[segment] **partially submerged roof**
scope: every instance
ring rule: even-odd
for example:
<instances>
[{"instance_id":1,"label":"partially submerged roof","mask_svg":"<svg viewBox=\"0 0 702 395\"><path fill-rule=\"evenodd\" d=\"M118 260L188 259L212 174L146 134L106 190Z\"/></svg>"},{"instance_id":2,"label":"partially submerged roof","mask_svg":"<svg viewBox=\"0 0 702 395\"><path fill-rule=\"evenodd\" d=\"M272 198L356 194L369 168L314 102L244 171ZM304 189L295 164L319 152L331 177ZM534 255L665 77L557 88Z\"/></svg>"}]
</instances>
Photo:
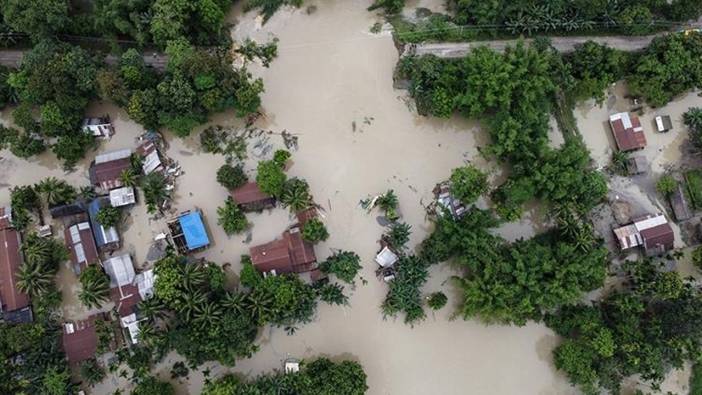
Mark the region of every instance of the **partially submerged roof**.
<instances>
[{"instance_id":1,"label":"partially submerged roof","mask_svg":"<svg viewBox=\"0 0 702 395\"><path fill-rule=\"evenodd\" d=\"M4 207L0 207L0 229L3 229L12 227L12 211L11 206L6 206Z\"/></svg>"},{"instance_id":2,"label":"partially submerged roof","mask_svg":"<svg viewBox=\"0 0 702 395\"><path fill-rule=\"evenodd\" d=\"M142 299L140 296L139 291L137 286L130 284L122 286L114 287L110 289L111 300L115 303L115 307L120 317L123 317L134 313L137 305Z\"/></svg>"},{"instance_id":3,"label":"partially submerged roof","mask_svg":"<svg viewBox=\"0 0 702 395\"><path fill-rule=\"evenodd\" d=\"M17 276L22 260L20 252L20 234L14 228L5 228L0 230L0 310L5 311L12 311L24 308L29 305L29 298L27 294L20 292L17 286Z\"/></svg>"},{"instance_id":4,"label":"partially submerged roof","mask_svg":"<svg viewBox=\"0 0 702 395\"><path fill-rule=\"evenodd\" d=\"M143 158L142 167L144 174L149 174L158 169L162 166L162 164L159 153L155 144L151 140L147 140L137 148L137 153Z\"/></svg>"},{"instance_id":5,"label":"partially submerged roof","mask_svg":"<svg viewBox=\"0 0 702 395\"><path fill-rule=\"evenodd\" d=\"M389 267L393 265L399 260L398 256L389 248L386 245L376 256L375 260L380 266L384 267Z\"/></svg>"},{"instance_id":6,"label":"partially submerged roof","mask_svg":"<svg viewBox=\"0 0 702 395\"><path fill-rule=\"evenodd\" d=\"M66 228L64 232L65 244L69 250L71 259L74 264L79 267L99 262L99 258L93 234L89 222L81 222Z\"/></svg>"},{"instance_id":7,"label":"partially submerged roof","mask_svg":"<svg viewBox=\"0 0 702 395\"><path fill-rule=\"evenodd\" d=\"M187 247L189 250L193 250L207 246L210 242L199 211L194 211L181 215L178 219L185 238Z\"/></svg>"},{"instance_id":8,"label":"partially submerged roof","mask_svg":"<svg viewBox=\"0 0 702 395\"><path fill-rule=\"evenodd\" d=\"M112 288L122 286L131 285L135 278L135 272L131 257L128 253L122 255L113 257L104 261L103 266L110 279L110 285Z\"/></svg>"},{"instance_id":9,"label":"partially submerged roof","mask_svg":"<svg viewBox=\"0 0 702 395\"><path fill-rule=\"evenodd\" d=\"M268 243L250 248L250 254L252 262L257 269L262 272L289 273L301 273L313 270L316 262L316 256L312 244L302 239L299 228L294 228L283 233L282 238Z\"/></svg>"},{"instance_id":10,"label":"partially submerged roof","mask_svg":"<svg viewBox=\"0 0 702 395\"><path fill-rule=\"evenodd\" d=\"M96 156L95 160L90 169L90 179L93 184L107 190L123 186L120 176L121 177L122 172L132 167L130 158L131 154L131 149L125 149L106 153Z\"/></svg>"},{"instance_id":11,"label":"partially submerged roof","mask_svg":"<svg viewBox=\"0 0 702 395\"><path fill-rule=\"evenodd\" d=\"M692 214L684 192L682 186L679 182L677 187L674 191L670 198L671 206L672 206L675 217L678 221L683 221L691 218Z\"/></svg>"},{"instance_id":12,"label":"partially submerged roof","mask_svg":"<svg viewBox=\"0 0 702 395\"><path fill-rule=\"evenodd\" d=\"M648 168L648 162L645 156L633 156L627 160L627 170L630 175L634 175L639 174L646 173Z\"/></svg>"},{"instance_id":13,"label":"partially submerged roof","mask_svg":"<svg viewBox=\"0 0 702 395\"><path fill-rule=\"evenodd\" d=\"M101 248L109 244L119 243L120 239L117 230L114 226L109 227L105 227L97 221L97 214L102 207L110 206L110 202L108 198L100 197L102 198L97 198L88 204L88 211L92 228L94 232L96 247Z\"/></svg>"},{"instance_id":14,"label":"partially submerged roof","mask_svg":"<svg viewBox=\"0 0 702 395\"><path fill-rule=\"evenodd\" d=\"M70 322L63 325L63 335L62 342L64 351L69 362L74 363L83 361L94 357L97 349L97 335L95 327L95 320L93 316L88 319L83 321Z\"/></svg>"},{"instance_id":15,"label":"partially submerged roof","mask_svg":"<svg viewBox=\"0 0 702 395\"><path fill-rule=\"evenodd\" d=\"M83 202L78 201L72 203L49 207L50 216L55 219L58 218L76 215L81 214L86 212L86 208Z\"/></svg>"},{"instance_id":16,"label":"partially submerged roof","mask_svg":"<svg viewBox=\"0 0 702 395\"><path fill-rule=\"evenodd\" d=\"M241 205L248 205L257 203L261 203L265 204L272 200L274 201L273 197L269 195L264 193L255 182L247 182L247 183L238 188L234 189L231 193L231 195L235 202Z\"/></svg>"},{"instance_id":17,"label":"partially submerged roof","mask_svg":"<svg viewBox=\"0 0 702 395\"><path fill-rule=\"evenodd\" d=\"M136 197L135 192L133 187L129 186L118 188L110 191L109 196L111 206L116 207L120 207L136 203Z\"/></svg>"},{"instance_id":18,"label":"partially submerged roof","mask_svg":"<svg viewBox=\"0 0 702 395\"><path fill-rule=\"evenodd\" d=\"M666 251L673 248L674 240L674 233L672 228L663 214L658 214L654 215L648 215L636 220L631 224L617 228L613 230L620 246L624 250L639 246L643 246L647 253L657 253Z\"/></svg>"},{"instance_id":19,"label":"partially submerged roof","mask_svg":"<svg viewBox=\"0 0 702 395\"><path fill-rule=\"evenodd\" d=\"M618 148L621 151L630 151L640 149L646 147L646 139L639 118L626 112L621 112L610 116L609 120L613 135Z\"/></svg>"},{"instance_id":20,"label":"partially submerged roof","mask_svg":"<svg viewBox=\"0 0 702 395\"><path fill-rule=\"evenodd\" d=\"M110 121L109 117L94 117L90 118L84 118L82 125L84 131L93 135L93 136L107 138L114 134L114 129Z\"/></svg>"},{"instance_id":21,"label":"partially submerged roof","mask_svg":"<svg viewBox=\"0 0 702 395\"><path fill-rule=\"evenodd\" d=\"M135 282L137 286L138 291L142 299L145 300L153 296L154 292L155 275L153 269L151 269L136 275Z\"/></svg>"}]
</instances>

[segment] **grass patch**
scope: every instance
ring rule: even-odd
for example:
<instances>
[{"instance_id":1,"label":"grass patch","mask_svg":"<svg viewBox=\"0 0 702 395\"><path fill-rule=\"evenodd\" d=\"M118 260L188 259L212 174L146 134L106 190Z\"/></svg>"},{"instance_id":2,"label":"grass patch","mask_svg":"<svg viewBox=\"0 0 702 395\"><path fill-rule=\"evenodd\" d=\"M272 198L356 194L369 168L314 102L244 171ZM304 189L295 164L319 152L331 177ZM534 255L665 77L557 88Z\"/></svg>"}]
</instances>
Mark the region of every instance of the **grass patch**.
<instances>
[{"instance_id":1,"label":"grass patch","mask_svg":"<svg viewBox=\"0 0 702 395\"><path fill-rule=\"evenodd\" d=\"M693 365L690 379L689 388L690 388L689 393L691 395L702 395L702 363L697 362Z\"/></svg>"},{"instance_id":2,"label":"grass patch","mask_svg":"<svg viewBox=\"0 0 702 395\"><path fill-rule=\"evenodd\" d=\"M685 173L686 188L688 196L692 205L696 209L702 209L702 170L691 170Z\"/></svg>"}]
</instances>

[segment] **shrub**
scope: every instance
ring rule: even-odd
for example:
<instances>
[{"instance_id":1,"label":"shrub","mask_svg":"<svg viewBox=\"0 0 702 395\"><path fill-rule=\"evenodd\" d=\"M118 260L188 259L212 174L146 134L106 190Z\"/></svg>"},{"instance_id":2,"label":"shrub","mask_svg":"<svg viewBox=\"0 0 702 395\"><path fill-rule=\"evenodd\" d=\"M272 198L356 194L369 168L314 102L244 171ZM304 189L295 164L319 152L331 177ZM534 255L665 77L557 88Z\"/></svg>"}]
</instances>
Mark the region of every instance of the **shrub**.
<instances>
[{"instance_id":1,"label":"shrub","mask_svg":"<svg viewBox=\"0 0 702 395\"><path fill-rule=\"evenodd\" d=\"M397 250L401 250L406 248L406 244L409 240L411 232L411 227L409 224L398 222L396 222L391 225L390 231L386 234L384 238L391 246Z\"/></svg>"},{"instance_id":2,"label":"shrub","mask_svg":"<svg viewBox=\"0 0 702 395\"><path fill-rule=\"evenodd\" d=\"M486 192L488 188L487 175L474 166L468 165L453 170L450 178L451 188L451 192L453 196L461 201L465 204L472 204L481 195Z\"/></svg>"},{"instance_id":3,"label":"shrub","mask_svg":"<svg viewBox=\"0 0 702 395\"><path fill-rule=\"evenodd\" d=\"M702 208L702 171L698 170L692 170L685 173L685 178L687 185L687 192L692 204L694 208L698 209Z\"/></svg>"},{"instance_id":4,"label":"shrub","mask_svg":"<svg viewBox=\"0 0 702 395\"><path fill-rule=\"evenodd\" d=\"M661 176L656 184L656 188L661 195L668 197L674 192L677 187L677 182L672 176L668 175Z\"/></svg>"},{"instance_id":5,"label":"shrub","mask_svg":"<svg viewBox=\"0 0 702 395\"><path fill-rule=\"evenodd\" d=\"M114 226L118 224L121 218L121 210L118 208L110 206L105 206L107 207L103 207L97 212L96 219L98 223L107 228Z\"/></svg>"},{"instance_id":6,"label":"shrub","mask_svg":"<svg viewBox=\"0 0 702 395\"><path fill-rule=\"evenodd\" d=\"M348 303L348 298L343 292L344 289L342 285L329 283L325 284L318 288L317 292L321 300L329 304L336 305L344 305Z\"/></svg>"},{"instance_id":7,"label":"shrub","mask_svg":"<svg viewBox=\"0 0 702 395\"><path fill-rule=\"evenodd\" d=\"M430 295L427 299L428 306L434 310L438 310L444 307L448 300L447 296L442 292L435 292Z\"/></svg>"},{"instance_id":8,"label":"shrub","mask_svg":"<svg viewBox=\"0 0 702 395\"><path fill-rule=\"evenodd\" d=\"M223 207L218 207L217 212L219 217L218 219L218 223L228 235L240 233L247 229L249 224L243 212L239 208L232 198L228 197Z\"/></svg>"},{"instance_id":9,"label":"shrub","mask_svg":"<svg viewBox=\"0 0 702 395\"><path fill-rule=\"evenodd\" d=\"M342 281L352 284L356 276L362 268L360 264L360 258L356 253L349 251L339 251L320 264L319 268L322 272L336 275L336 277Z\"/></svg>"},{"instance_id":10,"label":"shrub","mask_svg":"<svg viewBox=\"0 0 702 395\"><path fill-rule=\"evenodd\" d=\"M262 161L258 164L256 181L262 192L275 197L280 197L283 192L287 178L283 170L279 164L274 161Z\"/></svg>"},{"instance_id":11,"label":"shrub","mask_svg":"<svg viewBox=\"0 0 702 395\"><path fill-rule=\"evenodd\" d=\"M291 153L289 151L285 150L276 150L274 154L273 161L274 162L279 166L284 169L287 162L291 157Z\"/></svg>"},{"instance_id":12,"label":"shrub","mask_svg":"<svg viewBox=\"0 0 702 395\"><path fill-rule=\"evenodd\" d=\"M397 212L399 201L393 190L389 190L383 195L382 195L377 199L376 204L378 206L385 212L386 216L390 221L394 221L398 219L399 215Z\"/></svg>"},{"instance_id":13,"label":"shrub","mask_svg":"<svg viewBox=\"0 0 702 395\"><path fill-rule=\"evenodd\" d=\"M230 190L235 189L243 185L248 181L248 177L244 172L243 167L240 165L232 166L228 164L224 164L218 169L217 174L217 180L221 185Z\"/></svg>"},{"instance_id":14,"label":"shrub","mask_svg":"<svg viewBox=\"0 0 702 395\"><path fill-rule=\"evenodd\" d=\"M312 218L303 226L302 233L302 238L308 242L315 243L327 240L329 236L328 230L322 221L317 218Z\"/></svg>"}]
</instances>

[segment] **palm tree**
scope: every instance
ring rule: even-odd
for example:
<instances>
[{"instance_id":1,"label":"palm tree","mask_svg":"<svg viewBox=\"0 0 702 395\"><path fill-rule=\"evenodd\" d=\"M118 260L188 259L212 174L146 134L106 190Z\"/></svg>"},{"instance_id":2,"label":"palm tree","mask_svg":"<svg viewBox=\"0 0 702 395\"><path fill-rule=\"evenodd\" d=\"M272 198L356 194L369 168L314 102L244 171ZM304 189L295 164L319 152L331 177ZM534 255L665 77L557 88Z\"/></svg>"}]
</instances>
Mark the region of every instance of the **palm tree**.
<instances>
[{"instance_id":1,"label":"palm tree","mask_svg":"<svg viewBox=\"0 0 702 395\"><path fill-rule=\"evenodd\" d=\"M40 266L44 266L49 260L52 254L50 242L49 244L34 234L30 234L23 244L23 248L24 260L28 263L34 264Z\"/></svg>"},{"instance_id":2,"label":"palm tree","mask_svg":"<svg viewBox=\"0 0 702 395\"><path fill-rule=\"evenodd\" d=\"M165 304L157 297L153 297L139 302L138 307L139 312L151 320L162 319L167 316L167 312Z\"/></svg>"},{"instance_id":3,"label":"palm tree","mask_svg":"<svg viewBox=\"0 0 702 395\"><path fill-rule=\"evenodd\" d=\"M145 200L148 206L148 210L152 213L158 210L162 203L169 198L169 193L166 189L166 178L160 173L154 172L144 177L143 177L141 182Z\"/></svg>"},{"instance_id":4,"label":"palm tree","mask_svg":"<svg viewBox=\"0 0 702 395\"><path fill-rule=\"evenodd\" d=\"M214 302L209 302L199 306L196 306L194 314L193 322L201 327L204 327L211 322L221 320L223 312L220 305Z\"/></svg>"},{"instance_id":5,"label":"palm tree","mask_svg":"<svg viewBox=\"0 0 702 395\"><path fill-rule=\"evenodd\" d=\"M197 309L206 302L206 297L204 293L198 290L192 292L188 292L184 294L180 304L179 313L182 314L186 321L190 322L193 318Z\"/></svg>"},{"instance_id":6,"label":"palm tree","mask_svg":"<svg viewBox=\"0 0 702 395\"><path fill-rule=\"evenodd\" d=\"M187 289L195 289L201 287L205 283L207 279L207 275L202 265L197 264L193 263L194 264L187 264L182 267L183 281L182 279L183 286Z\"/></svg>"},{"instance_id":7,"label":"palm tree","mask_svg":"<svg viewBox=\"0 0 702 395\"><path fill-rule=\"evenodd\" d=\"M78 196L81 198L86 200L90 200L94 199L97 195L92 186L83 186L79 188Z\"/></svg>"},{"instance_id":8,"label":"palm tree","mask_svg":"<svg viewBox=\"0 0 702 395\"><path fill-rule=\"evenodd\" d=\"M247 313L247 305L246 301L247 295L242 293L235 292L233 293L227 293L222 302L222 306L228 309L232 309L239 314Z\"/></svg>"},{"instance_id":9,"label":"palm tree","mask_svg":"<svg viewBox=\"0 0 702 395\"><path fill-rule=\"evenodd\" d=\"M268 318L272 312L273 297L270 294L262 292L252 292L245 300L246 309L254 320L260 324L263 324Z\"/></svg>"},{"instance_id":10,"label":"palm tree","mask_svg":"<svg viewBox=\"0 0 702 395\"><path fill-rule=\"evenodd\" d=\"M134 171L133 169L127 169L122 171L120 175L120 181L126 186L135 187L137 184L137 175Z\"/></svg>"},{"instance_id":11,"label":"palm tree","mask_svg":"<svg viewBox=\"0 0 702 395\"><path fill-rule=\"evenodd\" d=\"M19 290L33 297L46 293L53 283L54 275L46 270L41 264L31 263L27 261L20 268L17 274L17 286Z\"/></svg>"},{"instance_id":12,"label":"palm tree","mask_svg":"<svg viewBox=\"0 0 702 395\"><path fill-rule=\"evenodd\" d=\"M294 178L286 182L281 199L284 206L289 207L293 213L305 210L310 207L312 203L312 199L309 192L309 186L306 181L296 178Z\"/></svg>"},{"instance_id":13,"label":"palm tree","mask_svg":"<svg viewBox=\"0 0 702 395\"><path fill-rule=\"evenodd\" d=\"M82 303L89 308L97 308L109 299L110 292L109 281L106 275L98 265L90 265L81 272L80 277L82 288L78 296Z\"/></svg>"},{"instance_id":14,"label":"palm tree","mask_svg":"<svg viewBox=\"0 0 702 395\"><path fill-rule=\"evenodd\" d=\"M76 198L76 192L74 188L64 180L59 180L54 177L48 177L39 182L36 187L39 192L43 194L49 206L54 206L66 203Z\"/></svg>"}]
</instances>

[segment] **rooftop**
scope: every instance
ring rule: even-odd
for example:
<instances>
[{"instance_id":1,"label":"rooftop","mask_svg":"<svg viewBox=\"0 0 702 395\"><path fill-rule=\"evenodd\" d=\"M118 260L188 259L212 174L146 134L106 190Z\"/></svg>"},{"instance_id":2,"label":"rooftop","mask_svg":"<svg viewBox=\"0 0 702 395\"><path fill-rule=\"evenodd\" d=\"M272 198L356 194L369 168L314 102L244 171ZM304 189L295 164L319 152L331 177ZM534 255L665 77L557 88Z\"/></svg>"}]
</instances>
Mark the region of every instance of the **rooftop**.
<instances>
[{"instance_id":1,"label":"rooftop","mask_svg":"<svg viewBox=\"0 0 702 395\"><path fill-rule=\"evenodd\" d=\"M654 215L648 215L636 220L631 224L620 227L613 230L621 249L624 250L639 246L643 246L647 254L655 254L664 252L673 248L674 240L674 233L672 228L663 214L658 214Z\"/></svg>"},{"instance_id":2,"label":"rooftop","mask_svg":"<svg viewBox=\"0 0 702 395\"><path fill-rule=\"evenodd\" d=\"M106 153L96 156L94 163L90 166L90 179L93 184L107 190L123 186L120 177L123 171L131 168L131 162L130 158L131 154L131 149L125 149Z\"/></svg>"},{"instance_id":3,"label":"rooftop","mask_svg":"<svg viewBox=\"0 0 702 395\"><path fill-rule=\"evenodd\" d=\"M646 145L646 138L641 125L639 118L626 112L610 115L609 120L613 135L618 148L621 151L630 151L644 148Z\"/></svg>"},{"instance_id":4,"label":"rooftop","mask_svg":"<svg viewBox=\"0 0 702 395\"><path fill-rule=\"evenodd\" d=\"M199 211L194 211L181 215L178 219L181 229L185 238L187 248L192 251L209 245L209 239L203 223L201 215Z\"/></svg>"},{"instance_id":5,"label":"rooftop","mask_svg":"<svg viewBox=\"0 0 702 395\"><path fill-rule=\"evenodd\" d=\"M118 188L110 191L109 196L111 206L116 207L120 207L136 203L136 197L135 193L134 188L129 186Z\"/></svg>"},{"instance_id":6,"label":"rooftop","mask_svg":"<svg viewBox=\"0 0 702 395\"><path fill-rule=\"evenodd\" d=\"M266 205L275 201L273 197L262 192L256 182L249 182L235 189L230 193L235 202L241 205L250 205L259 203L265 205Z\"/></svg>"},{"instance_id":7,"label":"rooftop","mask_svg":"<svg viewBox=\"0 0 702 395\"><path fill-rule=\"evenodd\" d=\"M70 253L71 260L76 267L76 271L79 271L82 267L99 262L99 258L93 234L89 222L81 222L66 228L64 232L65 243Z\"/></svg>"},{"instance_id":8,"label":"rooftop","mask_svg":"<svg viewBox=\"0 0 702 395\"><path fill-rule=\"evenodd\" d=\"M17 280L16 275L22 262L20 251L20 233L11 228L0 229L0 310L5 311L12 311L24 308L29 305L29 299L28 295L19 291L16 285Z\"/></svg>"},{"instance_id":9,"label":"rooftop","mask_svg":"<svg viewBox=\"0 0 702 395\"><path fill-rule=\"evenodd\" d=\"M96 247L101 248L109 244L119 243L120 239L117 229L113 226L106 228L97 221L97 214L102 207L106 207L111 205L110 200L104 196L93 200L88 206L88 211L92 228L94 233Z\"/></svg>"},{"instance_id":10,"label":"rooftop","mask_svg":"<svg viewBox=\"0 0 702 395\"><path fill-rule=\"evenodd\" d=\"M262 272L289 273L301 273L309 271L313 269L316 262L316 256L312 244L303 240L298 227L284 232L281 238L268 243L250 248L250 254L252 262L257 269Z\"/></svg>"},{"instance_id":11,"label":"rooftop","mask_svg":"<svg viewBox=\"0 0 702 395\"><path fill-rule=\"evenodd\" d=\"M62 341L64 351L69 362L74 363L83 361L94 357L97 347L97 336L95 326L95 317L91 317L87 320L65 323L63 326L63 336Z\"/></svg>"},{"instance_id":12,"label":"rooftop","mask_svg":"<svg viewBox=\"0 0 702 395\"><path fill-rule=\"evenodd\" d=\"M103 266L110 279L110 288L127 286L132 284L135 278L135 272L131 257L128 253L123 255L112 257L103 262Z\"/></svg>"}]
</instances>

